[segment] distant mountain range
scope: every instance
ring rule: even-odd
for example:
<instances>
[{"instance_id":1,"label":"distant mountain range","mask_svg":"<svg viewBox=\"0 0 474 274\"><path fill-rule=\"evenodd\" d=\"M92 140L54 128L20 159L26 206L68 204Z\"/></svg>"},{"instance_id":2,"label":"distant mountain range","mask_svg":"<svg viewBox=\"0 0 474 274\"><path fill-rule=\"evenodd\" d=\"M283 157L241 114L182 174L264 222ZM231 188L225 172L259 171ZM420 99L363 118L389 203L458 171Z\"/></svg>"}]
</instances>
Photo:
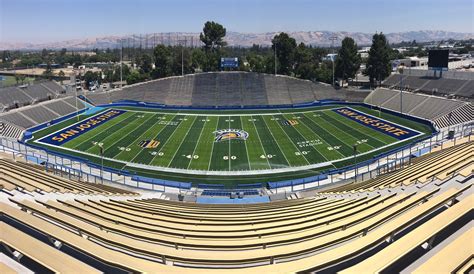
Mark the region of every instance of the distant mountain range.
<instances>
[{"instance_id":1,"label":"distant mountain range","mask_svg":"<svg viewBox=\"0 0 474 274\"><path fill-rule=\"evenodd\" d=\"M126 46L135 46L150 47L160 43L176 45L180 43L194 46L199 45L199 33L172 32L174 33L138 34L118 36L104 36L91 38L67 40L58 42L40 43L36 43L33 41L29 43L13 43L0 41L0 50L34 50L46 48L49 49L59 49L63 48L79 50L83 50L97 48L115 48L120 47L121 42ZM360 46L366 45L370 45L373 33L351 32L311 31L286 32L296 39L298 43L302 42L313 45L320 46L328 46L332 43L329 38L334 36L338 38L337 44L346 36L352 37ZM385 34L390 43L397 43L403 41L412 41L425 42L446 40L451 39L457 40L474 39L473 33L462 33L436 30L434 31L415 31L392 33ZM271 44L271 40L278 32L253 33L228 32L226 38L228 45L248 47L257 44L266 46Z\"/></svg>"}]
</instances>

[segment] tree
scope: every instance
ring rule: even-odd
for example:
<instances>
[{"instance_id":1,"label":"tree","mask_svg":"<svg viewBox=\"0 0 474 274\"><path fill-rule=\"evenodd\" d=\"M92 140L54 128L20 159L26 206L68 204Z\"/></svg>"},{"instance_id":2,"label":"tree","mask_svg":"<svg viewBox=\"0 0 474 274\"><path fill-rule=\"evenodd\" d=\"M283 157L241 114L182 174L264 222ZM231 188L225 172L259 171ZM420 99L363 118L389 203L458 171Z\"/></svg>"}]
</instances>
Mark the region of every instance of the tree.
<instances>
[{"instance_id":1,"label":"tree","mask_svg":"<svg viewBox=\"0 0 474 274\"><path fill-rule=\"evenodd\" d=\"M126 79L128 85L130 85L136 83L137 83L143 80L143 76L137 71L135 70L131 72Z\"/></svg>"},{"instance_id":2,"label":"tree","mask_svg":"<svg viewBox=\"0 0 474 274\"><path fill-rule=\"evenodd\" d=\"M293 70L296 46L296 42L294 38L292 38L286 33L283 32L276 36L272 40L272 48L274 51L276 47L276 53L278 62L277 67L278 73L281 74L289 75Z\"/></svg>"},{"instance_id":3,"label":"tree","mask_svg":"<svg viewBox=\"0 0 474 274\"><path fill-rule=\"evenodd\" d=\"M312 80L316 77L316 68L317 62L315 62L311 49L311 48L307 47L304 43L300 43L296 49L295 54L295 66L294 73L295 71L295 76L303 79Z\"/></svg>"},{"instance_id":4,"label":"tree","mask_svg":"<svg viewBox=\"0 0 474 274\"><path fill-rule=\"evenodd\" d=\"M194 71L203 69L207 62L207 60L206 56L204 52L201 48L195 48L197 49L193 49L191 56L191 65Z\"/></svg>"},{"instance_id":5,"label":"tree","mask_svg":"<svg viewBox=\"0 0 474 274\"><path fill-rule=\"evenodd\" d=\"M226 46L226 41L225 43L224 38L226 34L226 30L221 24L211 21L207 21L204 26L203 31L200 35L200 39L204 44L204 48L206 52L213 51L215 51L222 47Z\"/></svg>"},{"instance_id":6,"label":"tree","mask_svg":"<svg viewBox=\"0 0 474 274\"><path fill-rule=\"evenodd\" d=\"M255 72L265 72L265 59L263 55L257 54L252 53L247 56L247 59L250 67L250 71Z\"/></svg>"},{"instance_id":7,"label":"tree","mask_svg":"<svg viewBox=\"0 0 474 274\"><path fill-rule=\"evenodd\" d=\"M43 73L44 76L49 79L53 76L53 73L51 63L49 60L47 63L46 69Z\"/></svg>"},{"instance_id":8,"label":"tree","mask_svg":"<svg viewBox=\"0 0 474 274\"><path fill-rule=\"evenodd\" d=\"M338 52L337 59L336 57L335 72L336 76L341 78L346 81L349 78L354 78L361 65L361 58L357 50L357 45L353 39L349 37L345 37L342 41L342 45Z\"/></svg>"},{"instance_id":9,"label":"tree","mask_svg":"<svg viewBox=\"0 0 474 274\"><path fill-rule=\"evenodd\" d=\"M65 76L65 74L63 70L60 70L58 74L58 76L60 77L60 81L62 85L63 83L63 79Z\"/></svg>"},{"instance_id":10,"label":"tree","mask_svg":"<svg viewBox=\"0 0 474 274\"><path fill-rule=\"evenodd\" d=\"M157 45L154 50L155 69L152 73L153 78L162 78L170 75L171 71L171 63L170 52L169 48L163 45Z\"/></svg>"},{"instance_id":11,"label":"tree","mask_svg":"<svg viewBox=\"0 0 474 274\"><path fill-rule=\"evenodd\" d=\"M152 58L147 54L143 54L140 59L139 61L139 65L142 71L146 74L151 72L152 68Z\"/></svg>"},{"instance_id":12,"label":"tree","mask_svg":"<svg viewBox=\"0 0 474 274\"><path fill-rule=\"evenodd\" d=\"M332 84L332 63L327 61L326 62L322 62L316 70L316 80L322 82L330 84Z\"/></svg>"},{"instance_id":13,"label":"tree","mask_svg":"<svg viewBox=\"0 0 474 274\"><path fill-rule=\"evenodd\" d=\"M87 89L96 82L99 84L100 84L101 80L100 73L89 71L87 71L84 75L84 79L85 85Z\"/></svg>"},{"instance_id":14,"label":"tree","mask_svg":"<svg viewBox=\"0 0 474 274\"><path fill-rule=\"evenodd\" d=\"M375 80L380 81L384 79L390 75L391 71L390 58L389 59L390 52L390 48L387 40L384 34L380 33L380 34L375 33L372 40L372 45L369 51L369 56L367 62L367 67L364 73L365 75L369 76L370 82L374 84Z\"/></svg>"}]
</instances>

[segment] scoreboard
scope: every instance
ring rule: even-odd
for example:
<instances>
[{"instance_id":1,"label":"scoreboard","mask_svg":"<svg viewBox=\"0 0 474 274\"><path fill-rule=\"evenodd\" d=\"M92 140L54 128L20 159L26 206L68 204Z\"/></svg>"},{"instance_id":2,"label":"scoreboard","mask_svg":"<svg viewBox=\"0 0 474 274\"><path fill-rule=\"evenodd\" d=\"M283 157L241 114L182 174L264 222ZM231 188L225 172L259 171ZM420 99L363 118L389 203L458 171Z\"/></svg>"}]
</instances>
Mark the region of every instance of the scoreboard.
<instances>
[{"instance_id":1,"label":"scoreboard","mask_svg":"<svg viewBox=\"0 0 474 274\"><path fill-rule=\"evenodd\" d=\"M221 57L220 66L222 68L238 68L239 64L239 61L237 57L230 57L232 58L227 57L223 57L222 59Z\"/></svg>"},{"instance_id":2,"label":"scoreboard","mask_svg":"<svg viewBox=\"0 0 474 274\"><path fill-rule=\"evenodd\" d=\"M437 70L448 70L449 52L448 50L430 50L429 53L428 62L428 66L430 69Z\"/></svg>"}]
</instances>

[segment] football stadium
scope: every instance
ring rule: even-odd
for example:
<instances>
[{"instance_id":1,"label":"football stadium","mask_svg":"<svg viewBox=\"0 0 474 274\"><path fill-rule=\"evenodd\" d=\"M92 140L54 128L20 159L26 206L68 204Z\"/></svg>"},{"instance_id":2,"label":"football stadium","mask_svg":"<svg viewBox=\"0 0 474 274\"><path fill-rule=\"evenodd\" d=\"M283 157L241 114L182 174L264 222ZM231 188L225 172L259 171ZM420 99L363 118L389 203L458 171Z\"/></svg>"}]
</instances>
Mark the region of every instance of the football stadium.
<instances>
[{"instance_id":1,"label":"football stadium","mask_svg":"<svg viewBox=\"0 0 474 274\"><path fill-rule=\"evenodd\" d=\"M112 70L120 81L107 80L107 76L89 82L86 76L88 68L71 68L71 74L33 75L32 70L42 68L27 68L28 83L20 83L19 68L1 68L0 73L18 79L0 87L0 174L1 238L0 273L472 273L474 269L473 189L474 151L474 72L465 69L466 63L473 64L474 55L460 61L456 49L423 45L428 58L425 67L393 61L394 66L382 77L383 70L371 74L371 56L377 43L372 44L365 71L357 64L354 73L368 81L338 76L339 64L353 60L344 56L345 38L335 61L314 60L320 68L333 62L336 77L307 79L294 70L284 71L284 57L277 56L277 41L284 36L278 34L267 49L272 66L268 72L248 69L249 55L227 58L228 53L242 49L222 44L227 49L205 52L206 40L201 37L199 47L186 49L219 55L214 69L200 68L185 72L184 46L159 43L139 49L153 58L154 68L147 74L141 61L124 60L124 53L138 49L120 43L115 52L118 57ZM166 58L178 57L178 74L160 75L160 49ZM140 81L123 80L124 68L145 75ZM18 58L17 64L37 53L32 51L2 60L4 66L10 58ZM42 58L64 58L65 54L52 50ZM114 53L97 50L96 55Z\"/></svg>"}]
</instances>

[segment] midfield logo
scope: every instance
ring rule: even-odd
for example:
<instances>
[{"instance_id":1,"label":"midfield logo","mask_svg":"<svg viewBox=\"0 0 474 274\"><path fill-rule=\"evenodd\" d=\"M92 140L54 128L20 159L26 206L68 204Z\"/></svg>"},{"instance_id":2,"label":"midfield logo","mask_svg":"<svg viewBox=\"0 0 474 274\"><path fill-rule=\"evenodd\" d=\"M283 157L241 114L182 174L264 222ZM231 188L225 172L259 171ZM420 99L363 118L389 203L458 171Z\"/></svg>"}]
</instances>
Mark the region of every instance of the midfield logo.
<instances>
[{"instance_id":1,"label":"midfield logo","mask_svg":"<svg viewBox=\"0 0 474 274\"><path fill-rule=\"evenodd\" d=\"M222 129L224 130L219 130L214 132L215 136L215 142L219 142L229 140L238 139L246 141L249 135L246 131L237 129Z\"/></svg>"}]
</instances>

